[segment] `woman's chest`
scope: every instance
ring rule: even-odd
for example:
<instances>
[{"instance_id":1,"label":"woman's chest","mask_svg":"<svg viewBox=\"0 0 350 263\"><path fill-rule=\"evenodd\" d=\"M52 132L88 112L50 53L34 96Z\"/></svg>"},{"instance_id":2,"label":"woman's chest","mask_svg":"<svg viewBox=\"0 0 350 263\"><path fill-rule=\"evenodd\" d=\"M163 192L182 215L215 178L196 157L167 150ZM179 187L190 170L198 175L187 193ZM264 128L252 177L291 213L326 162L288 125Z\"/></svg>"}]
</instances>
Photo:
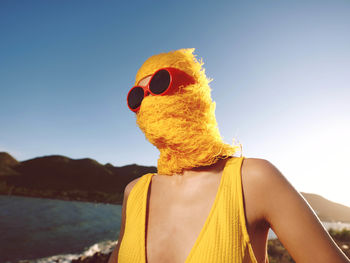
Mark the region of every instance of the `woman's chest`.
<instances>
[{"instance_id":1,"label":"woman's chest","mask_svg":"<svg viewBox=\"0 0 350 263\"><path fill-rule=\"evenodd\" d=\"M201 183L188 188L169 188L168 186L154 183L150 188L148 196L148 205L146 215L146 251L148 263L159 262L164 262L181 263L185 262L201 232L207 220L209 215L212 211L213 205L216 198L219 184L219 177L213 180Z\"/></svg>"}]
</instances>

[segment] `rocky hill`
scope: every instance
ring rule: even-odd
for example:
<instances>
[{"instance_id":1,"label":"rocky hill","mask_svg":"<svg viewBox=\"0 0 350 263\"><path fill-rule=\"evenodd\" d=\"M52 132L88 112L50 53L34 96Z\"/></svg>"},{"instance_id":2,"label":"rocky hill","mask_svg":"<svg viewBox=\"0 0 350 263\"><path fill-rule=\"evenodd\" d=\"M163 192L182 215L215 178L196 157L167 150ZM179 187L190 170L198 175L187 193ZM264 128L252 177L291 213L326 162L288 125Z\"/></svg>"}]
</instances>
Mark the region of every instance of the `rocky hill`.
<instances>
[{"instance_id":1,"label":"rocky hill","mask_svg":"<svg viewBox=\"0 0 350 263\"><path fill-rule=\"evenodd\" d=\"M147 167L134 164L121 167L116 167L110 164L103 165L92 159L87 158L81 159L72 159L64 156L54 155L41 157L19 162L6 152L0 152L0 194L9 194L70 200L75 200L96 202L121 203L124 189L128 182L144 174L156 172L156 167Z\"/></svg>"},{"instance_id":2,"label":"rocky hill","mask_svg":"<svg viewBox=\"0 0 350 263\"><path fill-rule=\"evenodd\" d=\"M11 168L17 165L18 165L18 161L9 154L5 152L0 152L0 177L3 176L9 176L18 174Z\"/></svg>"},{"instance_id":3,"label":"rocky hill","mask_svg":"<svg viewBox=\"0 0 350 263\"><path fill-rule=\"evenodd\" d=\"M350 223L350 208L346 206L330 201L319 195L307 193L302 193L302 194L316 213L321 220L330 222L337 221Z\"/></svg>"}]
</instances>

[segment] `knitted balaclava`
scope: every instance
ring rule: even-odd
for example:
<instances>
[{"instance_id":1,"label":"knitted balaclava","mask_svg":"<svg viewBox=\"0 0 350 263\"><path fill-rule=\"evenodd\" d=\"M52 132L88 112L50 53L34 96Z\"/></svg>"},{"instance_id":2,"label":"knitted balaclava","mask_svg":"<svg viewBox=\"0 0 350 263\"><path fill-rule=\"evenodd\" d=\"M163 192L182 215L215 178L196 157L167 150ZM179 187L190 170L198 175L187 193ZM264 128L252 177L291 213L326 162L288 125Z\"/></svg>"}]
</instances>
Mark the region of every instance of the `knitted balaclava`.
<instances>
[{"instance_id":1,"label":"knitted balaclava","mask_svg":"<svg viewBox=\"0 0 350 263\"><path fill-rule=\"evenodd\" d=\"M158 161L158 174L167 175L182 174L185 169L203 166L207 166L215 163L220 159L224 159L233 155L239 148L239 146L230 145L223 142L218 129L215 114L215 108L216 104L211 100L211 90L209 86L209 82L202 67L203 63L198 61L193 54L194 49L181 49L165 53L155 55L146 60L137 73L135 85L138 84L140 80L152 74L160 68L171 67L179 69L194 77L196 83L185 86L180 86L172 95L156 96L146 96L143 100L139 111L136 115L137 124L151 143L159 149L160 153Z\"/></svg>"}]
</instances>

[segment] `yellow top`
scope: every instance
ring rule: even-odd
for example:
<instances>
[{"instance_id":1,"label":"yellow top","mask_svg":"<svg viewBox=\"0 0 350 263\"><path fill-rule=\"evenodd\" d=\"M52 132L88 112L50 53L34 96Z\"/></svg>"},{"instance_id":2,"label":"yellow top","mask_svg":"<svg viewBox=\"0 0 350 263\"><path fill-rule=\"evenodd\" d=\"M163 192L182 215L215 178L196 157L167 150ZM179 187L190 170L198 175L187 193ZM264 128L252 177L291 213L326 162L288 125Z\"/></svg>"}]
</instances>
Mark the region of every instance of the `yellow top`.
<instances>
[{"instance_id":1,"label":"yellow top","mask_svg":"<svg viewBox=\"0 0 350 263\"><path fill-rule=\"evenodd\" d=\"M244 157L234 157L229 159L225 165L216 197L213 205L201 231L185 262L186 263L220 263L227 262L238 263L242 262L247 263L258 263L253 252L248 233L246 228L241 179L241 167ZM147 197L149 185L154 174L149 173L142 176L134 186L129 195L127 203L124 235L120 246L118 258L118 263L146 263L145 237Z\"/></svg>"}]
</instances>

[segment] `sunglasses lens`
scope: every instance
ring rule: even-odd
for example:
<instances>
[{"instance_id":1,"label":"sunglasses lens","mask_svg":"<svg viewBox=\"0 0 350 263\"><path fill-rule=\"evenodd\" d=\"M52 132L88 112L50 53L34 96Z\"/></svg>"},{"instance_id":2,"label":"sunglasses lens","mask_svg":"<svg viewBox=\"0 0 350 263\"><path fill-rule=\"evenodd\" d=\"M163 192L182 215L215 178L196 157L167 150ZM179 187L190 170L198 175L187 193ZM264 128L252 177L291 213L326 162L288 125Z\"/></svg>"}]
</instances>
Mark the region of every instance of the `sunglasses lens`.
<instances>
[{"instance_id":1,"label":"sunglasses lens","mask_svg":"<svg viewBox=\"0 0 350 263\"><path fill-rule=\"evenodd\" d=\"M140 87L134 87L130 92L128 96L128 104L131 109L135 109L139 107L140 106L142 101L144 97L144 90Z\"/></svg>"},{"instance_id":2,"label":"sunglasses lens","mask_svg":"<svg viewBox=\"0 0 350 263\"><path fill-rule=\"evenodd\" d=\"M156 94L160 94L167 90L168 86L169 88L170 80L170 75L168 71L166 70L160 70L153 76L149 85L149 88L152 93Z\"/></svg>"}]
</instances>

